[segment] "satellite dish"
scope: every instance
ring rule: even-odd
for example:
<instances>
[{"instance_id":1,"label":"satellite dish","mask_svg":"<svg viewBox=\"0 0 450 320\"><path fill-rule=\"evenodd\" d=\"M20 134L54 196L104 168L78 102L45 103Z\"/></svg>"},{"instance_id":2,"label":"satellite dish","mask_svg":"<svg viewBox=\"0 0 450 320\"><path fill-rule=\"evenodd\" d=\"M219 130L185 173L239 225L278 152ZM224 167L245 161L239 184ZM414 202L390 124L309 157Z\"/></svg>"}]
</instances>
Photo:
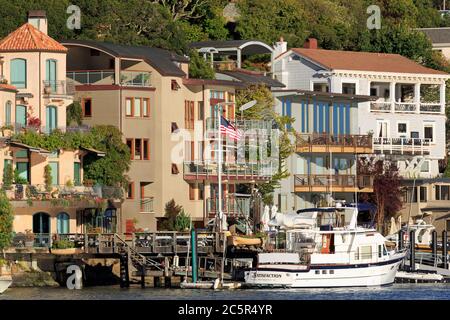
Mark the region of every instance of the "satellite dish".
<instances>
[{"instance_id":1,"label":"satellite dish","mask_svg":"<svg viewBox=\"0 0 450 320\"><path fill-rule=\"evenodd\" d=\"M254 106L257 102L256 100L253 100L241 106L239 109L241 112L246 110Z\"/></svg>"}]
</instances>

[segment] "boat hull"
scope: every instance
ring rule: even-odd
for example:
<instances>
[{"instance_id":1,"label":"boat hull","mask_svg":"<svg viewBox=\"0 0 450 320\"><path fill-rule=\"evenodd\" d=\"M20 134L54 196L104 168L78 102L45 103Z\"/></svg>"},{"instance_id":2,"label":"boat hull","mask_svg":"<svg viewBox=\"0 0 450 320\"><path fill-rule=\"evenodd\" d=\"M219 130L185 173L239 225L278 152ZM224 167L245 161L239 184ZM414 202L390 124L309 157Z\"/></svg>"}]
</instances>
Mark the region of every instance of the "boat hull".
<instances>
[{"instance_id":1,"label":"boat hull","mask_svg":"<svg viewBox=\"0 0 450 320\"><path fill-rule=\"evenodd\" d=\"M0 276L0 294L2 294L4 292L11 286L12 282L12 277L10 276Z\"/></svg>"},{"instance_id":2,"label":"boat hull","mask_svg":"<svg viewBox=\"0 0 450 320\"><path fill-rule=\"evenodd\" d=\"M327 266L323 265L311 265L309 269L305 270L296 270L276 268L271 269L267 268L258 268L245 272L245 285L252 287L277 287L300 288L318 288L341 287L364 287L389 285L393 283L399 266L403 258L397 258L380 264L360 265L331 265Z\"/></svg>"}]
</instances>

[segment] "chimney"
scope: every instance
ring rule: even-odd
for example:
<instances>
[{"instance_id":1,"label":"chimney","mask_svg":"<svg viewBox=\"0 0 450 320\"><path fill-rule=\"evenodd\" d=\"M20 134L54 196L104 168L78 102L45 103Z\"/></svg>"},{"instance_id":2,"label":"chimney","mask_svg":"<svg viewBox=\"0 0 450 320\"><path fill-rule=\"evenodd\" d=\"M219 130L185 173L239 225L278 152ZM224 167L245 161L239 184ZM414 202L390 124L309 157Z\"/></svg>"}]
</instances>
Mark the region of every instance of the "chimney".
<instances>
[{"instance_id":1,"label":"chimney","mask_svg":"<svg viewBox=\"0 0 450 320\"><path fill-rule=\"evenodd\" d=\"M304 48L311 49L318 49L318 43L316 38L308 38L308 39L304 44Z\"/></svg>"},{"instance_id":2,"label":"chimney","mask_svg":"<svg viewBox=\"0 0 450 320\"><path fill-rule=\"evenodd\" d=\"M32 25L45 34L48 34L48 25L47 21L46 12L43 10L30 10L28 13L28 23L32 24Z\"/></svg>"},{"instance_id":3,"label":"chimney","mask_svg":"<svg viewBox=\"0 0 450 320\"><path fill-rule=\"evenodd\" d=\"M287 51L287 42L285 42L283 37L280 37L279 41L275 43L274 48L273 56L276 57L283 53Z\"/></svg>"}]
</instances>

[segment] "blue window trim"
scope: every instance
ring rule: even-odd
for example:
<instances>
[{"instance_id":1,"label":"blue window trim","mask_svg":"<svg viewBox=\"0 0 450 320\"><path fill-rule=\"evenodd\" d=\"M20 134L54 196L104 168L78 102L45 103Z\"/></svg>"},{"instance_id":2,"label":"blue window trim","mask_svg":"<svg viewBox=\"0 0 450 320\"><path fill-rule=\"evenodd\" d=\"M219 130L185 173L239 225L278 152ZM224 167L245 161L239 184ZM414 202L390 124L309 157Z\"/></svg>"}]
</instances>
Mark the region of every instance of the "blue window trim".
<instances>
[{"instance_id":1,"label":"blue window trim","mask_svg":"<svg viewBox=\"0 0 450 320\"><path fill-rule=\"evenodd\" d=\"M287 99L286 104L286 114L288 117L292 117L292 101L289 99ZM291 124L287 124L287 128L289 131L292 127L292 125Z\"/></svg>"},{"instance_id":2,"label":"blue window trim","mask_svg":"<svg viewBox=\"0 0 450 320\"><path fill-rule=\"evenodd\" d=\"M330 131L330 106L327 102L324 106L326 108L325 113L325 129L326 133L329 133Z\"/></svg>"},{"instance_id":3,"label":"blue window trim","mask_svg":"<svg viewBox=\"0 0 450 320\"><path fill-rule=\"evenodd\" d=\"M346 115L345 120L345 132L346 134L350 134L350 104L347 104L345 107L345 111Z\"/></svg>"},{"instance_id":4,"label":"blue window trim","mask_svg":"<svg viewBox=\"0 0 450 320\"><path fill-rule=\"evenodd\" d=\"M321 102L320 101L318 105L319 111L319 123L318 125L319 133L323 133L324 132L323 128L324 112L324 104Z\"/></svg>"},{"instance_id":5,"label":"blue window trim","mask_svg":"<svg viewBox=\"0 0 450 320\"><path fill-rule=\"evenodd\" d=\"M344 104L340 104L339 107L339 132L340 134L344 134Z\"/></svg>"},{"instance_id":6,"label":"blue window trim","mask_svg":"<svg viewBox=\"0 0 450 320\"><path fill-rule=\"evenodd\" d=\"M313 100L313 132L317 132L317 105L315 100Z\"/></svg>"},{"instance_id":7,"label":"blue window trim","mask_svg":"<svg viewBox=\"0 0 450 320\"><path fill-rule=\"evenodd\" d=\"M334 135L338 135L338 104L335 102L333 105L333 133Z\"/></svg>"}]
</instances>

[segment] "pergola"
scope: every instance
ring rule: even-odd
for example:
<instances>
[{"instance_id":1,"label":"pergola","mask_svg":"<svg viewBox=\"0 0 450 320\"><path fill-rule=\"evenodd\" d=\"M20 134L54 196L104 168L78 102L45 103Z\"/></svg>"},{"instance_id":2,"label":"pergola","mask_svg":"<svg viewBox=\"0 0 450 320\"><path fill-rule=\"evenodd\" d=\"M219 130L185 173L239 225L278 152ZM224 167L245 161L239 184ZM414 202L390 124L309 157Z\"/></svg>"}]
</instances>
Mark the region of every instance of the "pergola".
<instances>
[{"instance_id":1,"label":"pergola","mask_svg":"<svg viewBox=\"0 0 450 320\"><path fill-rule=\"evenodd\" d=\"M241 68L242 56L245 56L259 54L271 54L271 62L273 62L273 54L274 48L270 46L263 42L255 40L232 40L228 41L208 41L194 42L189 45L191 48L195 48L199 52L204 54L205 57L208 52L211 56L211 61L213 61L213 54L227 54L236 55L237 59L237 68Z\"/></svg>"}]
</instances>

